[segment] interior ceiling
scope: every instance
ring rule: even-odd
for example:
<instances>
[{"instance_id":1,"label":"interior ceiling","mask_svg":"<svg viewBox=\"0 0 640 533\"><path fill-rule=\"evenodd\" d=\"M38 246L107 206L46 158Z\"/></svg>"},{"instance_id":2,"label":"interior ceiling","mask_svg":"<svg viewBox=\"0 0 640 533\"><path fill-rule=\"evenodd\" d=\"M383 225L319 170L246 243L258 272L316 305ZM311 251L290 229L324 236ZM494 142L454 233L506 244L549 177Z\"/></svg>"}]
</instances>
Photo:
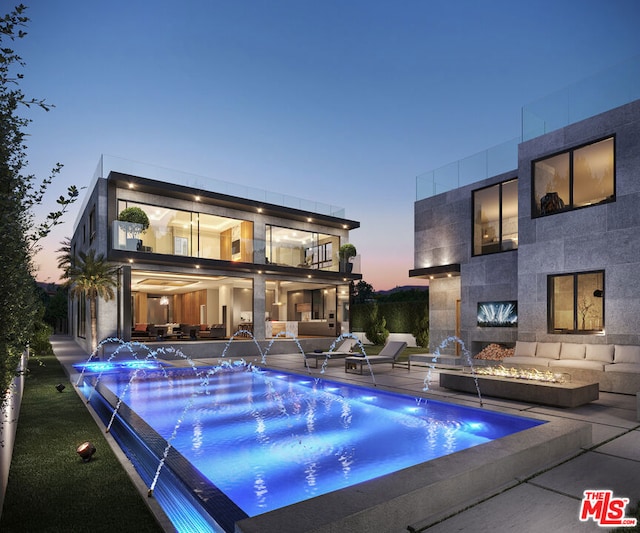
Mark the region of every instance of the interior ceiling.
<instances>
[{"instance_id":1,"label":"interior ceiling","mask_svg":"<svg viewBox=\"0 0 640 533\"><path fill-rule=\"evenodd\" d=\"M217 289L223 286L229 286L248 289L252 289L252 280L244 278L221 276L191 275L174 273L164 273L132 270L132 290L136 292L177 294L209 289ZM327 287L327 284L291 281L279 281L280 289L288 291L323 289ZM276 290L276 280L267 280L266 284L267 290Z\"/></svg>"},{"instance_id":2,"label":"interior ceiling","mask_svg":"<svg viewBox=\"0 0 640 533\"><path fill-rule=\"evenodd\" d=\"M231 284L235 287L247 288L251 288L251 280L247 280L240 278L229 278L222 276L191 275L153 272L132 270L132 290L149 293L166 293L177 294L201 290L218 288L223 285L227 285Z\"/></svg>"}]
</instances>

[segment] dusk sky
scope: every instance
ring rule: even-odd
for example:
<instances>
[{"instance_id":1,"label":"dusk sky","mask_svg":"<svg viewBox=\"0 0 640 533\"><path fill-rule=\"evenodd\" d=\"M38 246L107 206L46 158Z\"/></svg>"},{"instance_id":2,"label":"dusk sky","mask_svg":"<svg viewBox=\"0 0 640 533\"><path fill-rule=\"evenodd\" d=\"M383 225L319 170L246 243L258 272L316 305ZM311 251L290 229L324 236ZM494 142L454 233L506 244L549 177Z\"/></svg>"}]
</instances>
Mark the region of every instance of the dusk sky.
<instances>
[{"instance_id":1,"label":"dusk sky","mask_svg":"<svg viewBox=\"0 0 640 533\"><path fill-rule=\"evenodd\" d=\"M640 1L636 0L400 0L142 1L37 0L28 3L29 36L13 45L27 64L21 87L28 97L44 98L57 107L48 113L32 110L28 144L29 171L43 178L57 161L65 166L49 192L53 205L42 208L42 216L54 208L53 201L71 185L89 185L101 153L113 156L344 207L348 218L362 223L350 236L362 257L362 275L377 291L417 282L407 276L413 265L413 212L416 176L519 136L522 106L640 53ZM54 252L65 237L71 237L79 204L43 243L38 280L58 282Z\"/></svg>"}]
</instances>

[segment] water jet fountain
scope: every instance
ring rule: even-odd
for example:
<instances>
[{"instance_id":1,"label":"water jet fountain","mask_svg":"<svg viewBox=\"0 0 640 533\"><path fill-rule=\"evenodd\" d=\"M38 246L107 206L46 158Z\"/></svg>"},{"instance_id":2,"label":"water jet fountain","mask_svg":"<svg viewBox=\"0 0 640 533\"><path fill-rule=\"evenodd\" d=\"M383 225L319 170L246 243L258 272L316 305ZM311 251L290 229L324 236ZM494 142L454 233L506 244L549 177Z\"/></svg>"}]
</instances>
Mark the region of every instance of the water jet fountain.
<instances>
[{"instance_id":1,"label":"water jet fountain","mask_svg":"<svg viewBox=\"0 0 640 533\"><path fill-rule=\"evenodd\" d=\"M424 391L428 391L432 371L435 370L435 365L440 355L440 351L446 348L452 342L458 343L470 367L475 384L480 406L483 407L483 402L478 381L477 376L471 355L469 351L462 340L456 336L450 336L442 341L435 351L429 367L428 373L424 381Z\"/></svg>"}]
</instances>

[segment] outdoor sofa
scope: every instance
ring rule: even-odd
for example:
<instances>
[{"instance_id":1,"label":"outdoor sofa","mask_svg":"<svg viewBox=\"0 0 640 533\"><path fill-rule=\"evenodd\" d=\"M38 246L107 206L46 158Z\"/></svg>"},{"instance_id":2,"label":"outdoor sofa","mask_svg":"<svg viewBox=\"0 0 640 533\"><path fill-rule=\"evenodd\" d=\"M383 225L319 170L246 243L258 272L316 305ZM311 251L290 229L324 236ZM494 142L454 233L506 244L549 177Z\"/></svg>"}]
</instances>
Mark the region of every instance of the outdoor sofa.
<instances>
[{"instance_id":1,"label":"outdoor sofa","mask_svg":"<svg viewBox=\"0 0 640 533\"><path fill-rule=\"evenodd\" d=\"M509 367L536 368L569 375L572 382L599 382L599 391L633 394L640 392L640 346L631 345L551 342L535 342L517 341L513 356L502 359L502 365Z\"/></svg>"}]
</instances>

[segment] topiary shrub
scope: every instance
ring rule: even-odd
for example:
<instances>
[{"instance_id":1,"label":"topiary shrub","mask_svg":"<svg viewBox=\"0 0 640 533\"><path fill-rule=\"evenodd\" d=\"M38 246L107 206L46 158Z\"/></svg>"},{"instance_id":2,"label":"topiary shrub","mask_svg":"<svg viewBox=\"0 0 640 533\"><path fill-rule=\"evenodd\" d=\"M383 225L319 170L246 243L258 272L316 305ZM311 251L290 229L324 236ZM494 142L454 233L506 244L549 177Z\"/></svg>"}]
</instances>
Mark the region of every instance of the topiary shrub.
<instances>
[{"instance_id":1,"label":"topiary shrub","mask_svg":"<svg viewBox=\"0 0 640 533\"><path fill-rule=\"evenodd\" d=\"M142 234L149 228L150 222L146 213L140 207L129 207L120 212L118 219L121 222L125 222L130 224L134 224L141 227L141 229L134 226L131 227L127 230L134 234Z\"/></svg>"},{"instance_id":2,"label":"topiary shrub","mask_svg":"<svg viewBox=\"0 0 640 533\"><path fill-rule=\"evenodd\" d=\"M389 331L386 327L386 321L384 317L379 314L377 304L370 307L369 315L365 323L365 333L368 340L376 345L383 345L386 341L389 335Z\"/></svg>"}]
</instances>

